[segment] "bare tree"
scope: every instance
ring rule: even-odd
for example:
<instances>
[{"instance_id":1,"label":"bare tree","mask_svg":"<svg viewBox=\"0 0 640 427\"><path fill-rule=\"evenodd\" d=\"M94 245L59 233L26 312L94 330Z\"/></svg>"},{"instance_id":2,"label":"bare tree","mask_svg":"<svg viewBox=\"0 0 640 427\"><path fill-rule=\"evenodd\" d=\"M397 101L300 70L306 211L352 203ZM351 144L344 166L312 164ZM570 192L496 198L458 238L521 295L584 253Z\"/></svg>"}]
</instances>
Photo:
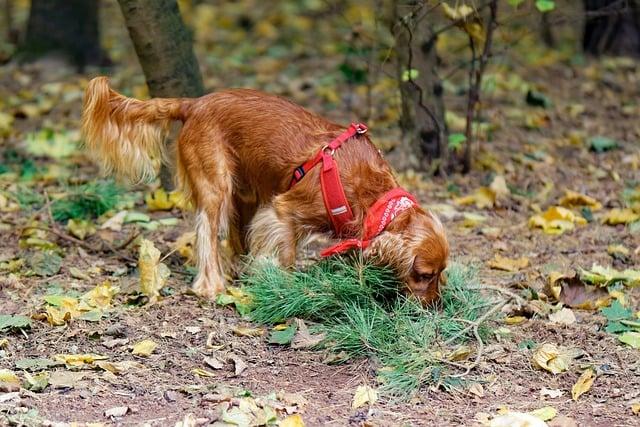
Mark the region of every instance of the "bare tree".
<instances>
[{"instance_id":1,"label":"bare tree","mask_svg":"<svg viewBox=\"0 0 640 427\"><path fill-rule=\"evenodd\" d=\"M636 0L583 0L586 15L583 39L583 48L586 53L598 56L603 54L618 55L624 55L640 57L640 1Z\"/></svg>"},{"instance_id":2,"label":"bare tree","mask_svg":"<svg viewBox=\"0 0 640 427\"><path fill-rule=\"evenodd\" d=\"M436 72L438 61L436 46L437 37L432 30L428 15L425 19L425 2L419 1L394 0L391 9L391 31L395 38L396 69L400 87L402 106L400 123L403 134L401 143L392 154L392 158L398 168L410 167L425 171L434 171L444 166L446 159L446 132L444 118L443 88Z\"/></svg>"},{"instance_id":3,"label":"bare tree","mask_svg":"<svg viewBox=\"0 0 640 427\"><path fill-rule=\"evenodd\" d=\"M29 60L53 53L58 53L63 55L81 68L87 65L102 65L106 59L100 46L99 28L98 23L99 0L32 0L25 38L18 51L21 58Z\"/></svg>"},{"instance_id":4,"label":"bare tree","mask_svg":"<svg viewBox=\"0 0 640 427\"><path fill-rule=\"evenodd\" d=\"M178 5L176 0L118 0L131 38L144 73L151 96L156 97L197 97L203 95L204 91L202 79L197 59L194 53L191 34L183 22ZM173 188L172 175L168 169L164 168L160 174L162 185L166 188Z\"/></svg>"}]
</instances>

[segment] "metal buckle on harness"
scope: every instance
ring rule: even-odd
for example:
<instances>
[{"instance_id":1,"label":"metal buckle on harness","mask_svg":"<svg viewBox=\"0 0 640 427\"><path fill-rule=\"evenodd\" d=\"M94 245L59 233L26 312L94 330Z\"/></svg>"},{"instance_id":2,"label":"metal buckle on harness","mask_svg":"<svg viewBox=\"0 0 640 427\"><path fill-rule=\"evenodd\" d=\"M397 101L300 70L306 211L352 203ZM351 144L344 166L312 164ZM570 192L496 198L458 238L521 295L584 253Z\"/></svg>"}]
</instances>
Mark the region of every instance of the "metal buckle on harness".
<instances>
[{"instance_id":1,"label":"metal buckle on harness","mask_svg":"<svg viewBox=\"0 0 640 427\"><path fill-rule=\"evenodd\" d=\"M326 146L323 146L321 151L324 153L328 154L328 155L333 156L335 152L335 149L330 147L329 145L324 145ZM328 153L327 152L327 150L331 150Z\"/></svg>"},{"instance_id":2,"label":"metal buckle on harness","mask_svg":"<svg viewBox=\"0 0 640 427\"><path fill-rule=\"evenodd\" d=\"M358 134L362 134L366 133L368 129L366 125L359 123L357 124L355 124L356 133Z\"/></svg>"}]
</instances>

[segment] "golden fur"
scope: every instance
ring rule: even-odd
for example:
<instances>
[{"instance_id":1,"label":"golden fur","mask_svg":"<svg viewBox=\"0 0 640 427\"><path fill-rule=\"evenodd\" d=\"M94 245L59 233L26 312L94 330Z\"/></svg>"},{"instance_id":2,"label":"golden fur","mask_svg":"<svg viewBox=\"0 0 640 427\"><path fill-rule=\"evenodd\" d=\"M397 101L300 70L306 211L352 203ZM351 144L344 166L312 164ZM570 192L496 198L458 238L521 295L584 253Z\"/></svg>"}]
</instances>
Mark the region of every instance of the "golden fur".
<instances>
[{"instance_id":1,"label":"golden fur","mask_svg":"<svg viewBox=\"0 0 640 427\"><path fill-rule=\"evenodd\" d=\"M318 167L311 170L306 177L289 191L289 184L293 170L312 156L323 146L342 132L344 128L279 97L248 89L225 90L194 99L154 99L143 101L125 97L110 89L106 78L100 76L89 83L85 94L82 128L87 148L106 172L129 178L132 182L147 181L153 178L166 155L163 151L165 137L170 123L175 120L183 123L176 147L178 184L197 208L196 221L199 273L194 283L195 292L210 298L224 289L225 282L219 237L227 237L234 253L273 256L284 266L294 265L298 242L314 233L329 233L331 229L319 187ZM426 304L438 298L440 276L446 265L449 249L444 229L436 216L417 207L402 212L363 254L395 269L410 291ZM389 166L366 136L359 136L345 143L335 154L345 192L355 217L345 238L361 236L363 219L369 207L383 194L398 185Z\"/></svg>"}]
</instances>

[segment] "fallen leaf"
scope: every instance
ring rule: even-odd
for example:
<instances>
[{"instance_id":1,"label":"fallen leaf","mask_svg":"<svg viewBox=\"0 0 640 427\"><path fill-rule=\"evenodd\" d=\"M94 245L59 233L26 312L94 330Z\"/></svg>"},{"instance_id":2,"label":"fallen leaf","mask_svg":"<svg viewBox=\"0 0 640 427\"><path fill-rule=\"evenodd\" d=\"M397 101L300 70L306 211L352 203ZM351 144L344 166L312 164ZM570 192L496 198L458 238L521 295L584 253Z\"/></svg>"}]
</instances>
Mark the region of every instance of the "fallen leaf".
<instances>
[{"instance_id":1,"label":"fallen leaf","mask_svg":"<svg viewBox=\"0 0 640 427\"><path fill-rule=\"evenodd\" d=\"M557 324L570 325L576 322L576 318L574 313L571 309L567 308L563 308L556 312L549 315L549 319L552 323Z\"/></svg>"},{"instance_id":2,"label":"fallen leaf","mask_svg":"<svg viewBox=\"0 0 640 427\"><path fill-rule=\"evenodd\" d=\"M356 409L363 406L366 404L372 405L377 400L378 396L378 391L369 386L365 385L360 385L362 386L358 386L354 395L352 403L352 409Z\"/></svg>"},{"instance_id":3,"label":"fallen leaf","mask_svg":"<svg viewBox=\"0 0 640 427\"><path fill-rule=\"evenodd\" d=\"M469 392L474 395L478 397L483 397L484 395L484 389L482 385L478 383L473 383L469 388Z\"/></svg>"},{"instance_id":4,"label":"fallen leaf","mask_svg":"<svg viewBox=\"0 0 640 427\"><path fill-rule=\"evenodd\" d=\"M117 407L113 407L108 409L104 411L104 416L109 418L113 417L116 418L125 416L128 412L129 411L129 407L125 406L119 406Z\"/></svg>"},{"instance_id":5,"label":"fallen leaf","mask_svg":"<svg viewBox=\"0 0 640 427\"><path fill-rule=\"evenodd\" d=\"M141 292L149 297L151 302L156 301L160 295L160 291L164 286L170 274L170 270L164 263L160 262L160 251L154 246L152 242L146 239L142 239L139 251L138 267L140 272L140 282Z\"/></svg>"},{"instance_id":6,"label":"fallen leaf","mask_svg":"<svg viewBox=\"0 0 640 427\"><path fill-rule=\"evenodd\" d=\"M87 220L77 219L69 219L66 227L70 234L76 237L81 240L83 240L87 237L95 233L96 231L95 225L91 222Z\"/></svg>"},{"instance_id":7,"label":"fallen leaf","mask_svg":"<svg viewBox=\"0 0 640 427\"><path fill-rule=\"evenodd\" d=\"M559 389L551 389L545 388L543 387L540 391L540 395L544 397L545 396L547 396L551 398L556 398L560 397L564 395L564 391L563 391Z\"/></svg>"},{"instance_id":8,"label":"fallen leaf","mask_svg":"<svg viewBox=\"0 0 640 427\"><path fill-rule=\"evenodd\" d=\"M110 218L101 225L101 229L109 230L118 232L122 230L123 224L128 212L124 210L119 212Z\"/></svg>"},{"instance_id":9,"label":"fallen leaf","mask_svg":"<svg viewBox=\"0 0 640 427\"><path fill-rule=\"evenodd\" d=\"M100 355L98 354L89 353L85 354L58 354L53 357L54 361L62 362L68 367L81 367L85 365L92 365L95 361L108 359L108 356Z\"/></svg>"},{"instance_id":10,"label":"fallen leaf","mask_svg":"<svg viewBox=\"0 0 640 427\"><path fill-rule=\"evenodd\" d=\"M261 336L264 334L264 330L261 328L256 328L238 327L234 327L232 330L235 335L239 336L250 337L254 337Z\"/></svg>"},{"instance_id":11,"label":"fallen leaf","mask_svg":"<svg viewBox=\"0 0 640 427\"><path fill-rule=\"evenodd\" d=\"M15 366L17 369L35 371L46 369L52 366L58 365L60 363L50 359L44 358L26 358L15 361Z\"/></svg>"},{"instance_id":12,"label":"fallen leaf","mask_svg":"<svg viewBox=\"0 0 640 427\"><path fill-rule=\"evenodd\" d=\"M231 355L230 358L233 361L234 365L234 372L235 376L239 376L240 375L246 370L248 366L244 361L243 359L236 355Z\"/></svg>"},{"instance_id":13,"label":"fallen leaf","mask_svg":"<svg viewBox=\"0 0 640 427\"><path fill-rule=\"evenodd\" d=\"M20 380L16 374L12 371L7 369L0 369L0 392L6 393L11 392L19 391L21 385Z\"/></svg>"},{"instance_id":14,"label":"fallen leaf","mask_svg":"<svg viewBox=\"0 0 640 427\"><path fill-rule=\"evenodd\" d=\"M268 343L272 344L285 345L290 344L296 335L297 327L296 323L293 323L284 329L276 330L276 328L270 332Z\"/></svg>"},{"instance_id":15,"label":"fallen leaf","mask_svg":"<svg viewBox=\"0 0 640 427\"><path fill-rule=\"evenodd\" d=\"M599 286L606 287L617 282L618 282L631 287L640 286L640 270L625 269L623 272L610 267L605 267L595 264L593 264L590 270L580 269L580 278L585 281Z\"/></svg>"},{"instance_id":16,"label":"fallen leaf","mask_svg":"<svg viewBox=\"0 0 640 427\"><path fill-rule=\"evenodd\" d=\"M200 368L194 368L190 371L194 374L201 377L214 377L217 375L216 374L210 371Z\"/></svg>"},{"instance_id":17,"label":"fallen leaf","mask_svg":"<svg viewBox=\"0 0 640 427\"><path fill-rule=\"evenodd\" d=\"M542 228L543 231L548 234L560 234L575 229L575 224L582 225L588 223L582 216L574 214L571 210L558 206L551 206L545 213L532 216L529 220L529 228Z\"/></svg>"},{"instance_id":18,"label":"fallen leaf","mask_svg":"<svg viewBox=\"0 0 640 427\"><path fill-rule=\"evenodd\" d=\"M95 365L104 370L110 372L114 374L118 374L125 373L132 370L140 370L144 369L144 365L138 362L134 361L122 361L116 362L100 361L96 361Z\"/></svg>"},{"instance_id":19,"label":"fallen leaf","mask_svg":"<svg viewBox=\"0 0 640 427\"><path fill-rule=\"evenodd\" d=\"M570 208L583 207L589 207L593 212L602 208L602 204L595 199L586 195L567 189L564 196L559 200L559 204L564 207Z\"/></svg>"},{"instance_id":20,"label":"fallen leaf","mask_svg":"<svg viewBox=\"0 0 640 427\"><path fill-rule=\"evenodd\" d=\"M150 356L154 351L157 348L158 344L152 340L147 339L136 343L133 347L132 354L141 356L146 357Z\"/></svg>"},{"instance_id":21,"label":"fallen leaf","mask_svg":"<svg viewBox=\"0 0 640 427\"><path fill-rule=\"evenodd\" d=\"M77 383L85 376L85 372L78 372L63 370L59 370L51 373L49 380L49 384L54 388L61 389L74 388Z\"/></svg>"},{"instance_id":22,"label":"fallen leaf","mask_svg":"<svg viewBox=\"0 0 640 427\"><path fill-rule=\"evenodd\" d=\"M96 286L90 291L84 294L81 298L81 300L91 307L96 308L106 308L110 306L113 298L119 291L119 287L113 285L108 281L104 281L104 282Z\"/></svg>"},{"instance_id":23,"label":"fallen leaf","mask_svg":"<svg viewBox=\"0 0 640 427\"><path fill-rule=\"evenodd\" d=\"M527 413L514 412L510 412L494 418L488 424L489 427L548 427L546 422L535 416Z\"/></svg>"},{"instance_id":24,"label":"fallen leaf","mask_svg":"<svg viewBox=\"0 0 640 427\"><path fill-rule=\"evenodd\" d=\"M205 357L204 360L205 364L214 369L219 370L224 368L224 362L216 357L211 356L209 357Z\"/></svg>"},{"instance_id":25,"label":"fallen leaf","mask_svg":"<svg viewBox=\"0 0 640 427\"><path fill-rule=\"evenodd\" d=\"M504 318L504 322L507 324L512 325L516 325L524 323L527 319L526 317L522 316L509 316Z\"/></svg>"},{"instance_id":26,"label":"fallen leaf","mask_svg":"<svg viewBox=\"0 0 640 427\"><path fill-rule=\"evenodd\" d=\"M62 258L54 252L41 251L36 253L28 259L29 265L35 274L42 277L49 277L55 275L60 271L62 263Z\"/></svg>"},{"instance_id":27,"label":"fallen leaf","mask_svg":"<svg viewBox=\"0 0 640 427\"><path fill-rule=\"evenodd\" d=\"M496 194L493 190L488 187L482 187L477 189L473 194L462 197L455 198L454 203L461 205L467 205L474 204L479 209L489 208L494 206L496 202Z\"/></svg>"},{"instance_id":28,"label":"fallen leaf","mask_svg":"<svg viewBox=\"0 0 640 427\"><path fill-rule=\"evenodd\" d=\"M590 368L584 371L581 375L577 381L572 387L571 392L573 401L577 401L580 396L590 390L595 379L594 371Z\"/></svg>"},{"instance_id":29,"label":"fallen leaf","mask_svg":"<svg viewBox=\"0 0 640 427\"><path fill-rule=\"evenodd\" d=\"M10 315L0 314L0 331L8 330L13 329L23 329L31 327L31 321L28 317L20 315Z\"/></svg>"},{"instance_id":30,"label":"fallen leaf","mask_svg":"<svg viewBox=\"0 0 640 427\"><path fill-rule=\"evenodd\" d=\"M515 259L508 258L498 254L496 254L493 259L488 262L489 267L494 269L506 271L511 272L516 272L525 268L529 266L529 259L526 257L522 257Z\"/></svg>"},{"instance_id":31,"label":"fallen leaf","mask_svg":"<svg viewBox=\"0 0 640 427\"><path fill-rule=\"evenodd\" d=\"M196 236L195 232L187 232L180 235L173 245L173 250L177 251L181 256L187 260L187 262L192 262L195 260L194 251Z\"/></svg>"},{"instance_id":32,"label":"fallen leaf","mask_svg":"<svg viewBox=\"0 0 640 427\"><path fill-rule=\"evenodd\" d=\"M80 280L84 280L88 281L92 278L86 273L76 267L69 267L69 272L72 277Z\"/></svg>"},{"instance_id":33,"label":"fallen leaf","mask_svg":"<svg viewBox=\"0 0 640 427\"><path fill-rule=\"evenodd\" d=\"M25 388L33 392L42 392L49 384L50 373L46 371L42 371L33 375L26 371L24 372L25 380Z\"/></svg>"},{"instance_id":34,"label":"fallen leaf","mask_svg":"<svg viewBox=\"0 0 640 427\"><path fill-rule=\"evenodd\" d=\"M299 414L295 414L289 416L285 418L279 423L279 427L305 427L305 425L302 416Z\"/></svg>"},{"instance_id":35,"label":"fallen leaf","mask_svg":"<svg viewBox=\"0 0 640 427\"><path fill-rule=\"evenodd\" d=\"M612 225L625 224L629 224L640 220L640 215L629 208L615 208L610 210L604 214L600 217L600 221L604 224Z\"/></svg>"},{"instance_id":36,"label":"fallen leaf","mask_svg":"<svg viewBox=\"0 0 640 427\"><path fill-rule=\"evenodd\" d=\"M550 406L546 406L533 411L528 412L530 413L529 414L534 416L539 419L543 421L548 421L556 417L556 416L558 412L556 408Z\"/></svg>"},{"instance_id":37,"label":"fallen leaf","mask_svg":"<svg viewBox=\"0 0 640 427\"><path fill-rule=\"evenodd\" d=\"M640 347L640 332L626 332L619 336L619 340L624 343L635 349L639 349Z\"/></svg>"},{"instance_id":38,"label":"fallen leaf","mask_svg":"<svg viewBox=\"0 0 640 427\"><path fill-rule=\"evenodd\" d=\"M174 206L173 201L169 199L169 194L162 188L160 188L151 193L147 193L145 197L145 201L150 212L151 211L162 211L171 210Z\"/></svg>"},{"instance_id":39,"label":"fallen leaf","mask_svg":"<svg viewBox=\"0 0 640 427\"><path fill-rule=\"evenodd\" d=\"M567 370L574 359L583 353L577 349L570 349L560 348L553 344L549 343L545 343L537 348L534 353L532 359L535 366L548 371L554 374L558 374Z\"/></svg>"},{"instance_id":40,"label":"fallen leaf","mask_svg":"<svg viewBox=\"0 0 640 427\"><path fill-rule=\"evenodd\" d=\"M548 288L551 295L554 299L569 307L573 308L589 310L595 310L609 305L611 298L606 289L584 283L575 272L567 273L554 272L549 273L548 282Z\"/></svg>"},{"instance_id":41,"label":"fallen leaf","mask_svg":"<svg viewBox=\"0 0 640 427\"><path fill-rule=\"evenodd\" d=\"M640 413L640 403L633 403L631 406L632 413L635 415L639 415Z\"/></svg>"}]
</instances>

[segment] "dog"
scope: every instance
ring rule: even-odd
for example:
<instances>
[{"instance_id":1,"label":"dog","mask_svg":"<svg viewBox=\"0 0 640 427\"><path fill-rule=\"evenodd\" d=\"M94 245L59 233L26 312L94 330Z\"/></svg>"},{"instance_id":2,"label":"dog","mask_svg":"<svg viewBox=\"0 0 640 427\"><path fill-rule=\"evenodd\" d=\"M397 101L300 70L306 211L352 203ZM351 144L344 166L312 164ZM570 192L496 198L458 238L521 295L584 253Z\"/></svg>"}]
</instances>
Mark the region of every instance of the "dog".
<instances>
[{"instance_id":1,"label":"dog","mask_svg":"<svg viewBox=\"0 0 640 427\"><path fill-rule=\"evenodd\" d=\"M194 292L210 300L224 290L226 282L220 238L226 237L234 254L249 254L253 257L275 257L281 266L294 266L299 242L315 233L330 233L343 241L323 252L326 256L354 249L362 251L363 258L395 269L406 293L415 296L425 305L438 300L449 253L449 247L444 228L436 215L420 207L413 197L399 187L390 167L366 135L366 126L353 124L347 128L331 122L283 98L249 89L224 90L193 99L182 98L139 100L123 96L110 88L107 77L96 77L88 83L83 103L82 130L85 146L105 172L136 182L147 182L155 178L162 163L168 161L165 137L173 120L182 122L175 153L177 186L196 207L195 219L198 274L193 283Z\"/></svg>"}]
</instances>

